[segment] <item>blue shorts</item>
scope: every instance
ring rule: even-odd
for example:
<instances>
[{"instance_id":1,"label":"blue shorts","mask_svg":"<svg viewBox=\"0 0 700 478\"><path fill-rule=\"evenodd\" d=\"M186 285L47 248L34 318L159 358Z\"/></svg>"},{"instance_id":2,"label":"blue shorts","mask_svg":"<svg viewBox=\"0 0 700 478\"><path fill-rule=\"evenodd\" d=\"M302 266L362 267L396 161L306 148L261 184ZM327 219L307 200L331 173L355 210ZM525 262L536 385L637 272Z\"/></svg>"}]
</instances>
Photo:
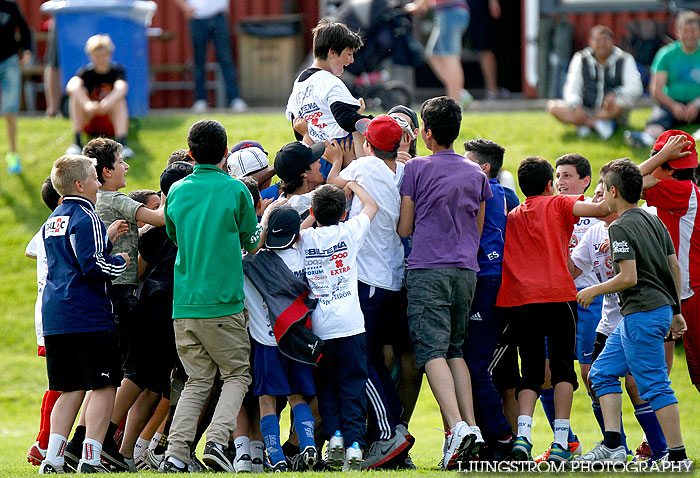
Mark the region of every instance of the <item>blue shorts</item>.
<instances>
[{"instance_id":1,"label":"blue shorts","mask_svg":"<svg viewBox=\"0 0 700 478\"><path fill-rule=\"evenodd\" d=\"M19 63L19 56L16 54L0 62L0 89L2 93L0 101L0 109L3 114L13 114L19 112L21 87L21 71Z\"/></svg>"},{"instance_id":2,"label":"blue shorts","mask_svg":"<svg viewBox=\"0 0 700 478\"><path fill-rule=\"evenodd\" d=\"M276 346L266 346L252 340L254 357L253 362L254 375L253 380L253 395L258 396L266 395L279 396L288 396L294 394L300 394L308 396L312 396L316 394L315 386L312 373L311 366L293 360L281 354Z\"/></svg>"},{"instance_id":3,"label":"blue shorts","mask_svg":"<svg viewBox=\"0 0 700 478\"><path fill-rule=\"evenodd\" d=\"M624 317L612 334L608 338L602 352L593 363L589 375L593 389L598 397L612 393L622 393L619 378L631 373L635 379L642 399L649 402L654 411L678 402L673 391L667 374L664 341L670 327L672 316L671 306L663 306L653 310L630 314Z\"/></svg>"},{"instance_id":4,"label":"blue shorts","mask_svg":"<svg viewBox=\"0 0 700 478\"><path fill-rule=\"evenodd\" d=\"M432 31L426 46L426 56L461 56L462 46L462 38L469 25L470 14L468 9L458 6L435 10L434 15L434 22Z\"/></svg>"},{"instance_id":5,"label":"blue shorts","mask_svg":"<svg viewBox=\"0 0 700 478\"><path fill-rule=\"evenodd\" d=\"M580 364L590 364L596 337L596 329L602 316L603 297L602 295L595 298L588 308L584 308L578 305L578 315L576 335L576 356Z\"/></svg>"}]
</instances>

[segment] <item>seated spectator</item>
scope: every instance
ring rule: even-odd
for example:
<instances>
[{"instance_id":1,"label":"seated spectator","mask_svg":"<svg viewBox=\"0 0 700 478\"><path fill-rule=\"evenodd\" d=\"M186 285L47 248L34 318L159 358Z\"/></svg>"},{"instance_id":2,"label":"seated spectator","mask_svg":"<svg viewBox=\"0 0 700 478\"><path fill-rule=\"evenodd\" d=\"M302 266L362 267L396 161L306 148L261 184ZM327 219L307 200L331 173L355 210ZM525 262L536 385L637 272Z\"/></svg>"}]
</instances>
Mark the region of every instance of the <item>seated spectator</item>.
<instances>
[{"instance_id":1,"label":"seated spectator","mask_svg":"<svg viewBox=\"0 0 700 478\"><path fill-rule=\"evenodd\" d=\"M641 77L633 57L614 45L614 35L610 29L599 24L590 30L589 46L576 53L570 62L565 84L563 100L552 100L547 103L547 111L564 124L576 124L578 136L583 137L588 136L593 128L605 140L609 139L615 131L616 123L626 121L627 113L643 92Z\"/></svg>"},{"instance_id":2,"label":"seated spectator","mask_svg":"<svg viewBox=\"0 0 700 478\"><path fill-rule=\"evenodd\" d=\"M133 152L126 144L128 132L129 116L126 98L128 87L125 77L125 70L123 66L112 62L114 45L109 35L101 34L90 37L86 42L85 51L91 59L91 63L79 69L75 76L70 79L66 87L66 92L69 96L69 111L75 137L74 144L67 149L66 154L80 154L82 150L81 136L83 132L92 136L105 136L114 137L123 146L122 157L127 158L133 157Z\"/></svg>"},{"instance_id":3,"label":"seated spectator","mask_svg":"<svg viewBox=\"0 0 700 478\"><path fill-rule=\"evenodd\" d=\"M678 16L675 23L676 34L678 41L665 46L657 52L652 65L652 77L650 83L650 92L656 103L644 131L625 131L624 138L626 143L632 147L650 148L658 136L665 130L675 129L679 124L697 123L698 115L700 111L700 83L697 78L700 67L700 15L688 10Z\"/></svg>"}]
</instances>

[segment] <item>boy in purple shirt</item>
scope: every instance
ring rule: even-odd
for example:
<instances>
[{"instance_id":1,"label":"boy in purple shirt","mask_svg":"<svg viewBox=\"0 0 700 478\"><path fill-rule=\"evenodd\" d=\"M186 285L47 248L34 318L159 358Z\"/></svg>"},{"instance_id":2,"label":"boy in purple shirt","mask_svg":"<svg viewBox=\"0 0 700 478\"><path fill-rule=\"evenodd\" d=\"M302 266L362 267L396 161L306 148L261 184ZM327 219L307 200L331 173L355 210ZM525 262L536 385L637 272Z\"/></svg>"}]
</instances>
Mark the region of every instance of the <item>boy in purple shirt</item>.
<instances>
[{"instance_id":1,"label":"boy in purple shirt","mask_svg":"<svg viewBox=\"0 0 700 478\"><path fill-rule=\"evenodd\" d=\"M415 158L406 164L401 191L401 208L398 231L403 238L413 234L413 248L407 262L408 314L409 327L419 368L424 369L449 431L443 451L443 468L452 469L460 459L468 460L476 455L484 442L475 423L469 371L463 358L462 350L478 269L477 255L484 217L485 203L492 195L487 177L476 164L453 151L453 144L459 133L461 122L461 109L454 100L446 97L428 99L421 107L422 126L421 133L427 148L433 152L431 156Z\"/></svg>"}]
</instances>

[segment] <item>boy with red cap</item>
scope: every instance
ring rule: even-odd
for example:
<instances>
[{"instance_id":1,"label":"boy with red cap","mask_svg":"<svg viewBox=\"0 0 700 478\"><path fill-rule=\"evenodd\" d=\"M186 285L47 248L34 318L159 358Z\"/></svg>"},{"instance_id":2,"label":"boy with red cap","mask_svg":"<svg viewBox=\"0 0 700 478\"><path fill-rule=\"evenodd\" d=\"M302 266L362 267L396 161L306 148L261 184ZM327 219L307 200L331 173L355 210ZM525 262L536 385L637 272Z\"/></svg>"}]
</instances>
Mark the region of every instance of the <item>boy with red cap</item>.
<instances>
[{"instance_id":1,"label":"boy with red cap","mask_svg":"<svg viewBox=\"0 0 700 478\"><path fill-rule=\"evenodd\" d=\"M407 453L414 441L404 424L399 422L402 412L401 402L390 373L385 365L383 347L387 323L394 321L390 316L400 309L399 305L404 266L403 247L397 231L400 209L399 185L403 176L404 165L396 161L397 153L404 132L397 120L385 114L378 116L372 120L364 119L357 121L355 128L366 137L363 147L366 156L355 159L341 172L343 155L333 155L328 181L343 188L351 181L356 181L377 202L379 209L369 228L369 232L357 255L358 275L358 291L361 309L364 315L368 358L368 381L366 392L369 403L374 412L369 414L368 440L371 444L363 462L363 468L380 468L394 462L405 462ZM350 218L360 215L363 205L356 196L351 203Z\"/></svg>"},{"instance_id":2,"label":"boy with red cap","mask_svg":"<svg viewBox=\"0 0 700 478\"><path fill-rule=\"evenodd\" d=\"M685 347L688 367L692 383L700 390L700 220L698 216L698 204L700 200L700 191L693 181L694 170L698 165L698 158L693 137L685 132L676 130L668 130L661 134L654 144L652 156L639 166L644 178L645 197L648 205L657 207L658 216L669 230L681 268L681 304L682 314L687 321L688 330L683 339Z\"/></svg>"}]
</instances>

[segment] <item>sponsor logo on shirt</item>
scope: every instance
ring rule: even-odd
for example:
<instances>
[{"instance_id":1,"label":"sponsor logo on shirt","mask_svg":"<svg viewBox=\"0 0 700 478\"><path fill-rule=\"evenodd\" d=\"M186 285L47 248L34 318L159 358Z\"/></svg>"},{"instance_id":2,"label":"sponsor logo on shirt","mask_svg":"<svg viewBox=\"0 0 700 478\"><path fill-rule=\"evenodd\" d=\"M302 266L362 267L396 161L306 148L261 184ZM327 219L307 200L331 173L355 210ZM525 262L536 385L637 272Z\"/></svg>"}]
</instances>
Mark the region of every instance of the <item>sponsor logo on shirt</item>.
<instances>
[{"instance_id":1,"label":"sponsor logo on shirt","mask_svg":"<svg viewBox=\"0 0 700 478\"><path fill-rule=\"evenodd\" d=\"M55 216L48 219L45 226L45 238L55 236L64 236L67 230L70 216Z\"/></svg>"},{"instance_id":2,"label":"sponsor logo on shirt","mask_svg":"<svg viewBox=\"0 0 700 478\"><path fill-rule=\"evenodd\" d=\"M630 249L627 241L613 241L613 252L616 253L629 253Z\"/></svg>"}]
</instances>

